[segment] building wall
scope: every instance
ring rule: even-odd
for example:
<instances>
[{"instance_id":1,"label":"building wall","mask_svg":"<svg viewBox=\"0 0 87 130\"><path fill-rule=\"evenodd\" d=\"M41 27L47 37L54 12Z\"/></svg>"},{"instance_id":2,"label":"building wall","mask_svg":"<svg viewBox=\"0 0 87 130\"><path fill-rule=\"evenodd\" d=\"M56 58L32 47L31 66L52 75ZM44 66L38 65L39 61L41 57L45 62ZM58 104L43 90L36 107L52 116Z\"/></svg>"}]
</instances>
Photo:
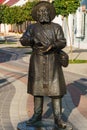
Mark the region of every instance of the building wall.
<instances>
[{"instance_id":1,"label":"building wall","mask_svg":"<svg viewBox=\"0 0 87 130\"><path fill-rule=\"evenodd\" d=\"M75 47L82 48L82 49L87 49L87 13L83 13L83 15L84 17L81 17L83 19L81 20L81 24L79 24L78 28L82 28L79 30L80 31L80 34L82 33L82 35L79 35L79 36L76 33L74 33L74 45ZM76 26L75 26L75 29L76 29ZM76 20L75 20L76 21ZM80 20L79 21L80 21ZM77 37L78 36L78 37Z\"/></svg>"},{"instance_id":2,"label":"building wall","mask_svg":"<svg viewBox=\"0 0 87 130\"><path fill-rule=\"evenodd\" d=\"M87 13L82 11L83 10L77 10L76 14L74 15L69 15L68 20L68 27L66 28L70 27L69 28L68 30L67 28L67 46L72 46L77 48L86 49L87 49Z\"/></svg>"}]
</instances>

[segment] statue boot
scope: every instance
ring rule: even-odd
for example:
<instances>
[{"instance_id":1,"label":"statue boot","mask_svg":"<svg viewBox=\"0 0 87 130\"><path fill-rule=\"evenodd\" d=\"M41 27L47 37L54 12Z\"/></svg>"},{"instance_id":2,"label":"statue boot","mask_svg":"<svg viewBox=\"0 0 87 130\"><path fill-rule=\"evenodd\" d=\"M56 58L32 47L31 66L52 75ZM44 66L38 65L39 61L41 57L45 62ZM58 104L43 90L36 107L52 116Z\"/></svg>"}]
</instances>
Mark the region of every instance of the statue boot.
<instances>
[{"instance_id":1,"label":"statue boot","mask_svg":"<svg viewBox=\"0 0 87 130\"><path fill-rule=\"evenodd\" d=\"M62 109L62 105L61 98L52 98L52 104L54 117L54 121L58 128L60 128L65 129L67 126L65 122L61 119Z\"/></svg>"},{"instance_id":2,"label":"statue boot","mask_svg":"<svg viewBox=\"0 0 87 130\"><path fill-rule=\"evenodd\" d=\"M43 97L41 96L34 96L34 113L32 117L26 122L28 126L29 125L34 125L36 122L41 121L42 117L43 107Z\"/></svg>"}]
</instances>

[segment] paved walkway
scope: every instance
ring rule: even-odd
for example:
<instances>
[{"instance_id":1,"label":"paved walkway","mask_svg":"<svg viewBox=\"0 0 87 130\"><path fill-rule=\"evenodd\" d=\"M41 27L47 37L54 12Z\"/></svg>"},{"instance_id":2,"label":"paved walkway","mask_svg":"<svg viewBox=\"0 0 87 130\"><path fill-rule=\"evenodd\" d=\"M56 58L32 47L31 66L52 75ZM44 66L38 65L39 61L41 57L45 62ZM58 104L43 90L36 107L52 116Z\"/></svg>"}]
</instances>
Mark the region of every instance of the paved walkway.
<instances>
[{"instance_id":1,"label":"paved walkway","mask_svg":"<svg viewBox=\"0 0 87 130\"><path fill-rule=\"evenodd\" d=\"M22 48L13 48L4 46L0 48L0 95L0 130L17 130L17 124L22 121L29 119L32 116L33 112L33 98L32 96L27 94L26 92L27 88L27 74L28 70L29 56L23 53L28 52L28 49ZM75 64L77 65L70 65L66 68L64 68L64 73L66 81L67 87L67 94L64 96L63 101L63 116L64 120L68 120L73 125L74 129L75 130L87 130L87 72L87 64L83 64L81 65ZM45 96L44 103L43 118L53 119L53 116L51 106L51 102L49 98ZM81 54L82 56L84 52L81 52ZM87 55L86 51L85 54L86 55ZM67 50L66 50L67 52L69 51Z\"/></svg>"},{"instance_id":2,"label":"paved walkway","mask_svg":"<svg viewBox=\"0 0 87 130\"><path fill-rule=\"evenodd\" d=\"M66 51L69 56L69 59L73 60L76 59L87 60L87 49L86 49L72 48L72 51L70 47L67 47L63 50L65 50L65 53ZM64 69L67 71L73 72L74 73L81 74L87 76L87 63L82 64L84 63L80 64L68 64L70 65L66 68Z\"/></svg>"}]
</instances>

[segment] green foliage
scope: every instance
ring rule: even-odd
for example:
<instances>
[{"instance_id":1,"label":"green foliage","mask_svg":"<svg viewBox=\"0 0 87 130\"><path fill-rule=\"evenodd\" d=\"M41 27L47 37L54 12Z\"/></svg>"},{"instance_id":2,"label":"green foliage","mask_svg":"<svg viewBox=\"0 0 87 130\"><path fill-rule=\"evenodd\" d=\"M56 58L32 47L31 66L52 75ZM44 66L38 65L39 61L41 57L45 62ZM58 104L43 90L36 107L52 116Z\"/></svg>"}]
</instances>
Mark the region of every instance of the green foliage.
<instances>
[{"instance_id":1,"label":"green foliage","mask_svg":"<svg viewBox=\"0 0 87 130\"><path fill-rule=\"evenodd\" d=\"M53 3L56 10L56 14L59 15L59 14L65 16L67 16L71 13L75 13L77 8L80 6L80 0L55 0L54 3Z\"/></svg>"},{"instance_id":2,"label":"green foliage","mask_svg":"<svg viewBox=\"0 0 87 130\"><path fill-rule=\"evenodd\" d=\"M31 11L33 7L37 2L39 0L36 0L32 2L27 2L26 4L21 7L22 6L15 6L11 7L4 5L0 5L0 23L14 24L18 24L16 25L21 24L27 20L31 21L32 20Z\"/></svg>"},{"instance_id":3,"label":"green foliage","mask_svg":"<svg viewBox=\"0 0 87 130\"><path fill-rule=\"evenodd\" d=\"M0 5L0 24L4 22L4 10L8 7L5 5Z\"/></svg>"},{"instance_id":4,"label":"green foliage","mask_svg":"<svg viewBox=\"0 0 87 130\"><path fill-rule=\"evenodd\" d=\"M21 24L26 21L30 21L33 20L31 15L31 11L33 7L38 1L39 0L35 0L32 2L28 2L24 5L21 7L22 6L17 6L9 7L5 5L0 5L0 23L15 24L13 23L20 24ZM56 10L56 14L58 15L60 14L64 16L68 16L69 13L75 13L76 10L80 4L80 0L55 0L53 4L54 4Z\"/></svg>"},{"instance_id":5,"label":"green foliage","mask_svg":"<svg viewBox=\"0 0 87 130\"><path fill-rule=\"evenodd\" d=\"M10 24L14 24L14 23L18 24L22 24L23 23L25 19L24 18L24 14L22 9L23 8L19 6L15 6L13 7L9 7L4 10L4 19L5 23Z\"/></svg>"},{"instance_id":6,"label":"green foliage","mask_svg":"<svg viewBox=\"0 0 87 130\"><path fill-rule=\"evenodd\" d=\"M25 20L24 17L24 13L22 9L23 8L19 6L16 6L12 7L13 12L12 10L14 23L18 24L22 24Z\"/></svg>"},{"instance_id":7,"label":"green foliage","mask_svg":"<svg viewBox=\"0 0 87 130\"><path fill-rule=\"evenodd\" d=\"M3 23L12 24L13 23L12 16L12 7L11 9L8 5L7 9L6 7L4 11L3 10L4 14L4 18L2 19L4 19Z\"/></svg>"},{"instance_id":8,"label":"green foliage","mask_svg":"<svg viewBox=\"0 0 87 130\"><path fill-rule=\"evenodd\" d=\"M31 12L33 7L38 1L39 0L35 0L32 2L27 2L22 8L25 16L25 20L33 21L32 20Z\"/></svg>"}]
</instances>

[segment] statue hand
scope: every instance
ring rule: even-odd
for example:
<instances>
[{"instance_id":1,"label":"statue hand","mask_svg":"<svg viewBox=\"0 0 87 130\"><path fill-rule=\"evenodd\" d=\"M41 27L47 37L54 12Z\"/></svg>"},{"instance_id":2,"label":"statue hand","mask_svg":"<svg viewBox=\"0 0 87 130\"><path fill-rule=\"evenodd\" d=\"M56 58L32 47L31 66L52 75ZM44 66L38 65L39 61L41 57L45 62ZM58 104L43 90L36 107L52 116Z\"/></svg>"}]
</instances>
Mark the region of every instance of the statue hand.
<instances>
[{"instance_id":1,"label":"statue hand","mask_svg":"<svg viewBox=\"0 0 87 130\"><path fill-rule=\"evenodd\" d=\"M41 52L45 53L46 52L50 51L52 49L52 45L47 45L49 46L41 46L39 47Z\"/></svg>"}]
</instances>

